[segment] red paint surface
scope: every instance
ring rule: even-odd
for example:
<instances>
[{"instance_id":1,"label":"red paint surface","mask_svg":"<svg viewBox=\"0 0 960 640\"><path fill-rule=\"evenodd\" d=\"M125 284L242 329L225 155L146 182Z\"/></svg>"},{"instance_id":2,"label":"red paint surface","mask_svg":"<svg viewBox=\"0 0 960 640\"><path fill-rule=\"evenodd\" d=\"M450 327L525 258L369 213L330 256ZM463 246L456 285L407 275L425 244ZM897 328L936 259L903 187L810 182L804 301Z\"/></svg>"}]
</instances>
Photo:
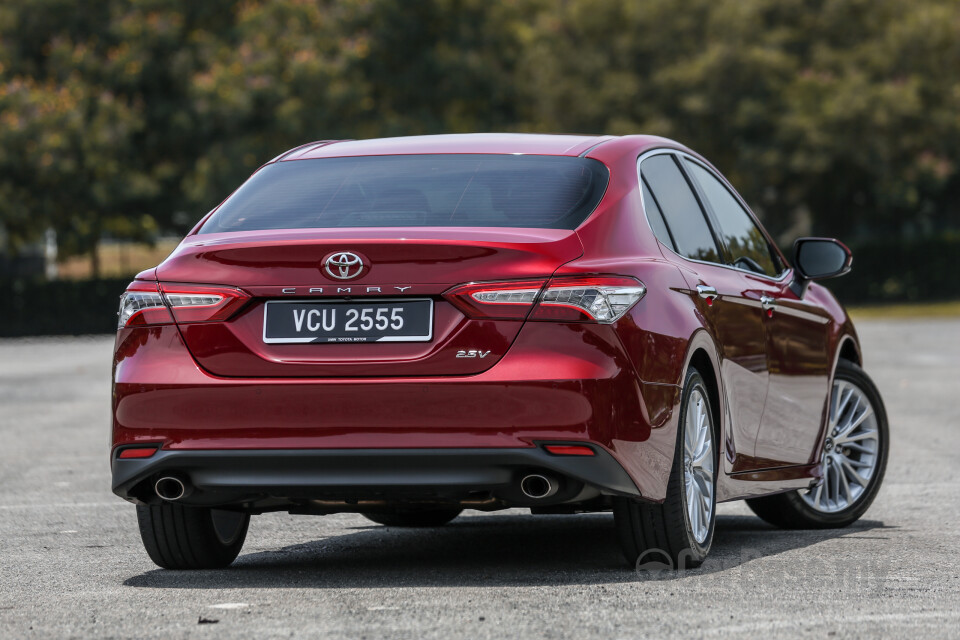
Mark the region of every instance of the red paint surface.
<instances>
[{"instance_id":1,"label":"red paint surface","mask_svg":"<svg viewBox=\"0 0 960 640\"><path fill-rule=\"evenodd\" d=\"M651 137L499 136L447 136L305 145L281 161L340 156L417 153L495 153L586 154L610 168L610 183L598 208L577 230L435 228L295 230L189 235L164 263L137 276L148 286L150 282L235 286L251 297L226 320L171 325L129 327L118 331L115 360L113 445L162 442L167 449L425 447L531 447L535 441L578 441L611 451L648 498L662 499L673 460L681 382L692 358L701 356L719 383L715 400L724 454L719 490L721 499L778 489L778 482L815 476L818 445L834 363L842 340L857 340L848 318L826 289L812 285L804 301L789 292L790 272L776 282L726 267L689 262L658 244L643 215L636 166L638 156L655 147L681 148L671 141ZM429 297L435 301L434 340L423 343L267 345L262 340L264 302L273 299L344 297ZM442 294L466 283L534 280L609 273L638 279L646 285L647 295L614 325L478 317ZM323 256L344 249L368 258L370 267L350 282L334 282L319 269ZM694 290L702 282L718 289L717 301L702 300ZM762 313L760 296L774 296L779 303L773 316ZM485 358L456 358L459 350L490 351Z\"/></svg>"}]
</instances>

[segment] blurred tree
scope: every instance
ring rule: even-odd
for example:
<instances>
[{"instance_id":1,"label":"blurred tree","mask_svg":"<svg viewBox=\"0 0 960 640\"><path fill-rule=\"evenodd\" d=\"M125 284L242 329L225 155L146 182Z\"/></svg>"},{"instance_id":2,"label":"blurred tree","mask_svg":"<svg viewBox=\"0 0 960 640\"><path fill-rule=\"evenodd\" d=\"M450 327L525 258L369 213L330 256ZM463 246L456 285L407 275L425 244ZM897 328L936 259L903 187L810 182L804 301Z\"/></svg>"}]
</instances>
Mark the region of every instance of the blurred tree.
<instances>
[{"instance_id":1,"label":"blurred tree","mask_svg":"<svg viewBox=\"0 0 960 640\"><path fill-rule=\"evenodd\" d=\"M290 147L313 140L503 129L515 121L512 60L518 55L514 33L523 18L522 3L490 3L485 0L428 0L412 3L401 0L328 1L277 0L239 5L232 29L223 31L204 48L203 66L191 79L190 96L209 144L197 158L186 191L195 202L211 205L210 193L226 195L256 166Z\"/></svg>"},{"instance_id":2,"label":"blurred tree","mask_svg":"<svg viewBox=\"0 0 960 640\"><path fill-rule=\"evenodd\" d=\"M801 230L852 237L905 232L922 233L957 225L957 207L953 204L960 188L957 171L960 94L960 5L954 0L742 0L689 0L681 10L669 0L650 0L643 3L569 0L538 12L533 35L524 48L517 85L526 91L521 129L654 133L676 138L707 156L730 178L774 232L786 240ZM811 229L797 229L794 222L812 216Z\"/></svg>"},{"instance_id":3,"label":"blurred tree","mask_svg":"<svg viewBox=\"0 0 960 640\"><path fill-rule=\"evenodd\" d=\"M102 233L146 239L159 228L183 231L260 164L291 146L317 139L470 131L509 130L660 134L676 138L706 155L726 174L784 242L803 230L852 238L904 233L918 235L960 226L960 76L960 3L952 0L689 0L681 6L668 0L508 0L492 3L485 0L112 0L81 4L68 0L6 0L0 6L0 219L13 243L30 242L52 225L60 236L63 256L92 250Z\"/></svg>"},{"instance_id":4,"label":"blurred tree","mask_svg":"<svg viewBox=\"0 0 960 640\"><path fill-rule=\"evenodd\" d=\"M197 33L193 36L204 43L199 49L199 65L187 79L187 97L204 147L186 162L183 188L189 203L210 208L259 165L288 148L317 139L355 135L363 121L375 118L366 81L356 69L356 61L370 49L365 37L354 33L356 16L362 12L366 3L305 2L298 0L279 0L272 2L250 2L236 6L230 26L215 33Z\"/></svg>"},{"instance_id":5,"label":"blurred tree","mask_svg":"<svg viewBox=\"0 0 960 640\"><path fill-rule=\"evenodd\" d=\"M207 34L232 13L233 1L211 0L200 3L177 0L113 0L88 4L59 0L9 0L0 7L0 122L8 123L0 132L0 205L0 216L14 246L32 240L49 227L56 229L62 258L87 252L97 274L96 247L104 233L141 241L150 240L158 228L171 228L175 212L190 205L181 188L186 173L204 147L201 124L189 99L190 81Z\"/></svg>"},{"instance_id":6,"label":"blurred tree","mask_svg":"<svg viewBox=\"0 0 960 640\"><path fill-rule=\"evenodd\" d=\"M519 92L515 82L515 67L521 51L523 33L529 29L527 22L536 10L549 5L523 0L492 2L485 0L430 0L413 3L403 0L380 0L369 4L358 21L359 31L365 38L365 54L358 59L358 67L369 87L370 111L365 114L364 135L399 135L502 130L516 124Z\"/></svg>"},{"instance_id":7,"label":"blurred tree","mask_svg":"<svg viewBox=\"0 0 960 640\"><path fill-rule=\"evenodd\" d=\"M4 221L9 240L15 247L34 239L47 228L53 228L59 237L62 255L90 254L93 273L99 272L96 249L104 232L119 231L129 237L141 239L154 230L152 219L145 215L138 225L131 225L129 215L158 194L157 185L141 168L133 142L135 134L143 125L137 108L105 87L86 82L82 74L74 71L39 81L29 77L18 77L0 86L0 191ZM91 52L85 47L63 39L51 45L51 54L80 62Z\"/></svg>"}]
</instances>

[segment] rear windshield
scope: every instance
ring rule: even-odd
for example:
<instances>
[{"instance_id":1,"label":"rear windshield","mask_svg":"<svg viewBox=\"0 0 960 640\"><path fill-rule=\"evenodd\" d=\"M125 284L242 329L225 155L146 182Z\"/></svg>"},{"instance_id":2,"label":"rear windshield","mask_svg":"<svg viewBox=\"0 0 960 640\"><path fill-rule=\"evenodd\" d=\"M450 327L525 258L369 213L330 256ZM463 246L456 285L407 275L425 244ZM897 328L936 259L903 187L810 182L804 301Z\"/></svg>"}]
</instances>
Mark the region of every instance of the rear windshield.
<instances>
[{"instance_id":1,"label":"rear windshield","mask_svg":"<svg viewBox=\"0 0 960 640\"><path fill-rule=\"evenodd\" d=\"M202 227L200 233L297 228L466 226L574 229L595 209L607 185L609 175L603 163L585 158L531 155L435 155L373 156L286 161L263 167L217 209Z\"/></svg>"}]
</instances>

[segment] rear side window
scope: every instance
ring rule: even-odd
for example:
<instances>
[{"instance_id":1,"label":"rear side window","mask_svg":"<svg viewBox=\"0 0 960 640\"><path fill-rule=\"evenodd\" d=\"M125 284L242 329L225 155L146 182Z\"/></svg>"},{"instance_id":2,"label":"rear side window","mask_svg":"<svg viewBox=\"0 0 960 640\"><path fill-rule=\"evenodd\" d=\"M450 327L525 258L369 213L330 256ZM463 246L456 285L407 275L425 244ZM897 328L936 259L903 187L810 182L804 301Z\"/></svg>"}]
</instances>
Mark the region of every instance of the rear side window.
<instances>
[{"instance_id":1,"label":"rear side window","mask_svg":"<svg viewBox=\"0 0 960 640\"><path fill-rule=\"evenodd\" d=\"M664 220L663 215L655 199L650 191L645 179L641 178L643 194L643 200L645 212L656 237L660 242L676 251L676 247Z\"/></svg>"},{"instance_id":2,"label":"rear side window","mask_svg":"<svg viewBox=\"0 0 960 640\"><path fill-rule=\"evenodd\" d=\"M448 154L438 155L371 156L287 161L271 164L261 169L216 210L203 226L199 233L294 228L464 226L509 227L574 229L597 207L610 177L604 164L587 158L532 155Z\"/></svg>"},{"instance_id":3,"label":"rear side window","mask_svg":"<svg viewBox=\"0 0 960 640\"><path fill-rule=\"evenodd\" d=\"M697 163L685 159L686 165L703 192L719 227L719 233L722 237L728 251L731 264L742 269L774 277L779 271L776 260L763 233L747 212L725 186L713 174Z\"/></svg>"},{"instance_id":4,"label":"rear side window","mask_svg":"<svg viewBox=\"0 0 960 640\"><path fill-rule=\"evenodd\" d=\"M718 249L703 212L686 179L681 172L672 155L663 154L650 157L644 160L641 165L641 173L656 201L670 231L678 253L692 259L713 262L720 262Z\"/></svg>"}]
</instances>

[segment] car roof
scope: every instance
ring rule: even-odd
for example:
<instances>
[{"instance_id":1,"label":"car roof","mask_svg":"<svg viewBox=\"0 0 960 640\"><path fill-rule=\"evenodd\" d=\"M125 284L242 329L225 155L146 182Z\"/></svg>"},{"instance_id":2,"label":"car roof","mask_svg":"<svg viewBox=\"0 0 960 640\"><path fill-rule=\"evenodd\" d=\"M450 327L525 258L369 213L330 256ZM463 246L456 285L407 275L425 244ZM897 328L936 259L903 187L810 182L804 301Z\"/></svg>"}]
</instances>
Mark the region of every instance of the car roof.
<instances>
[{"instance_id":1,"label":"car roof","mask_svg":"<svg viewBox=\"0 0 960 640\"><path fill-rule=\"evenodd\" d=\"M514 133L476 133L472 134L451 134L340 141L321 141L307 144L287 152L276 159L281 161L323 158L380 155L449 154L517 154L578 156L615 137L606 136Z\"/></svg>"}]
</instances>

